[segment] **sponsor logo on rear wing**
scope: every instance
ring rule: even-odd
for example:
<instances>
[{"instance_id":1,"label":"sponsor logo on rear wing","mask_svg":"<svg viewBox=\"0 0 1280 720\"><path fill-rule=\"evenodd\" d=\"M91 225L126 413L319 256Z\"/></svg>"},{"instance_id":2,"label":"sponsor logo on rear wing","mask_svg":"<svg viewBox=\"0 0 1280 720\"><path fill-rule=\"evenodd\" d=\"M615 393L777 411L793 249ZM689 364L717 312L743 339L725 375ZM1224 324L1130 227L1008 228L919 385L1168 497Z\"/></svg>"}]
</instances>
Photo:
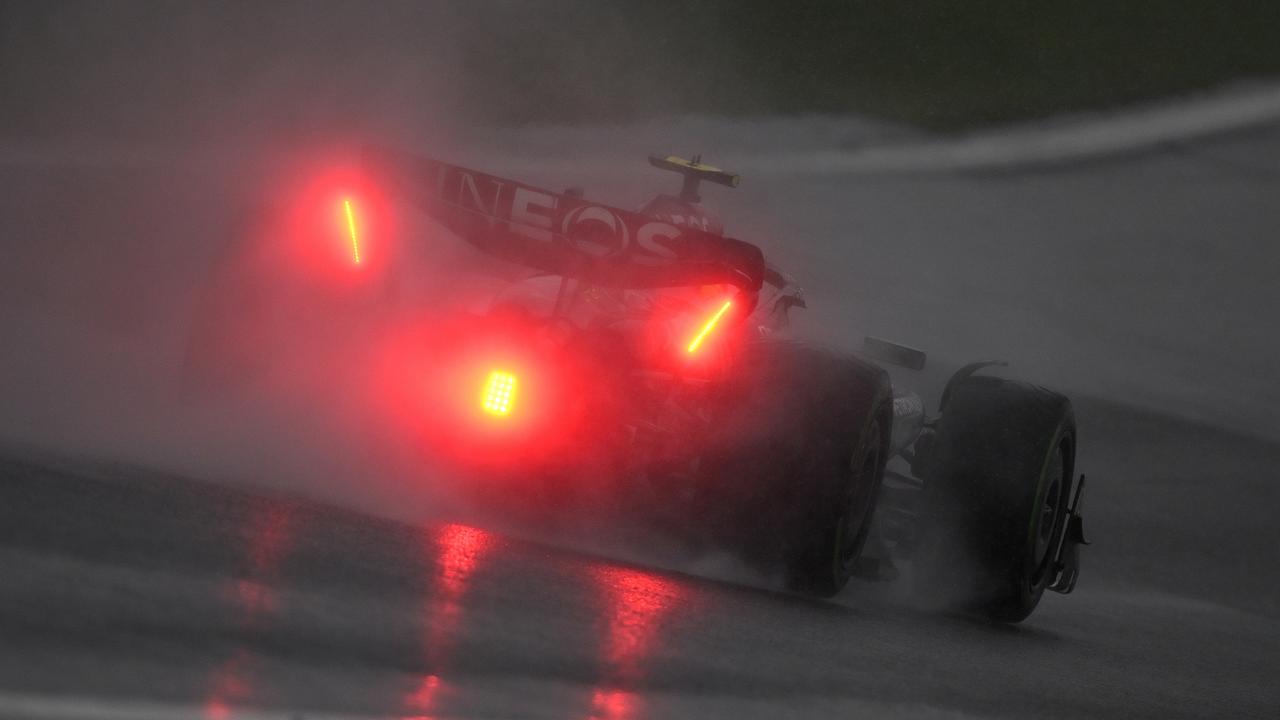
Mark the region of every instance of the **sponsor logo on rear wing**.
<instances>
[{"instance_id":1,"label":"sponsor logo on rear wing","mask_svg":"<svg viewBox=\"0 0 1280 720\"><path fill-rule=\"evenodd\" d=\"M679 226L644 215L545 190L519 182L385 148L367 147L363 155L367 166L401 196L466 241L495 256L549 273L580 278L601 285L638 288L727 283L753 295L761 288L766 266L761 251L754 245L687 226Z\"/></svg>"}]
</instances>

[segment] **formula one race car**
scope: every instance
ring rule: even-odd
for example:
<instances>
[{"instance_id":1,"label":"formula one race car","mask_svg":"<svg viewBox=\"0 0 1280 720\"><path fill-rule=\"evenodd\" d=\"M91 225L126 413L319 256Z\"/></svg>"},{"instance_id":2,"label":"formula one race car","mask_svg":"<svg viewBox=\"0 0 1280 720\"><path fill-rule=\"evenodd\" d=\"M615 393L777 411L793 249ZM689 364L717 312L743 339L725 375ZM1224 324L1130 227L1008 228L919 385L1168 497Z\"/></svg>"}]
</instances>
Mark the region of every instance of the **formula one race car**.
<instances>
[{"instance_id":1,"label":"formula one race car","mask_svg":"<svg viewBox=\"0 0 1280 720\"><path fill-rule=\"evenodd\" d=\"M566 489L612 478L610 488L638 488L685 508L690 523L782 567L791 589L819 596L835 595L853 575L889 578L900 559L909 558L920 588L961 608L1016 623L1033 611L1045 589L1069 593L1077 582L1084 477L1075 475L1076 429L1070 400L1048 389L983 373L994 363L966 365L948 381L934 413L928 415L920 397L894 384L877 361L919 371L926 361L920 351L869 337L862 354L839 353L788 338L788 313L806 306L802 291L754 245L723 235L723 225L700 204L700 183L737 186L739 177L694 158L650 157L651 165L683 176L679 194L658 196L634 213L589 200L579 190L557 192L393 150L365 150L363 188L377 188L379 207L410 207L430 218L432 239L458 237L495 261L503 278L482 309L414 320L413 368L394 395L419 409L415 430L434 451L461 464L529 477ZM366 196L340 199L340 239L352 266L376 266L374 223L390 236L390 222L375 222L359 209L375 203ZM381 283L359 296L370 318L400 294Z\"/></svg>"}]
</instances>

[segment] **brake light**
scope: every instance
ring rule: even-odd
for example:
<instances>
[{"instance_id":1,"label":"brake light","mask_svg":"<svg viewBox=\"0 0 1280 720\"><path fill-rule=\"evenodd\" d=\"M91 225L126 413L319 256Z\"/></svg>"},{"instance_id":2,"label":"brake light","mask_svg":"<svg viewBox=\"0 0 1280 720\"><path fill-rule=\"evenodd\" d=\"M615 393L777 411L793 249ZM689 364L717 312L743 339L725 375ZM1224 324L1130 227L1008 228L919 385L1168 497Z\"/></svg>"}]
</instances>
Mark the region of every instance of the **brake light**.
<instances>
[{"instance_id":1,"label":"brake light","mask_svg":"<svg viewBox=\"0 0 1280 720\"><path fill-rule=\"evenodd\" d=\"M351 241L352 259L355 264L360 264L361 260L360 258L359 245L352 205L350 199L343 199L348 232Z\"/></svg>"},{"instance_id":2,"label":"brake light","mask_svg":"<svg viewBox=\"0 0 1280 720\"><path fill-rule=\"evenodd\" d=\"M723 304L703 325L697 334L688 345L687 351L690 355L696 352L705 338L709 335L732 305L732 300L726 300Z\"/></svg>"},{"instance_id":3,"label":"brake light","mask_svg":"<svg viewBox=\"0 0 1280 720\"><path fill-rule=\"evenodd\" d=\"M513 405L517 383L517 379L515 375L504 371L494 370L488 376L482 395L482 409L489 414L505 416L510 413Z\"/></svg>"}]
</instances>

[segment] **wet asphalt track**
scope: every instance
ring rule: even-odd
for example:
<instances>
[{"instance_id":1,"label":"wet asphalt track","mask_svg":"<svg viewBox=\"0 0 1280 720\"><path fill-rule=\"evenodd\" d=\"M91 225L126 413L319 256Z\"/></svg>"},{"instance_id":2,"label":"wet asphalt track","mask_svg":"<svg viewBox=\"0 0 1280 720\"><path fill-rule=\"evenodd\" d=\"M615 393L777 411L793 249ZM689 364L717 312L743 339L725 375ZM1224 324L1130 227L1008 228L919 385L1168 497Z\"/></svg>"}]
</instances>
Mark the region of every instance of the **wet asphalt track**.
<instances>
[{"instance_id":1,"label":"wet asphalt track","mask_svg":"<svg viewBox=\"0 0 1280 720\"><path fill-rule=\"evenodd\" d=\"M1084 577L1075 596L1049 596L1029 622L1014 629L918 612L897 601L895 588L857 583L833 602L814 602L770 590L523 542L464 526L407 524L123 465L67 460L13 443L0 453L0 717L230 717L256 712L406 717L477 716L579 718L851 716L1273 717L1280 704L1279 445L1276 436L1275 338L1264 310L1276 306L1275 175L1254 167L1280 144L1275 131L1164 155L1058 174L975 178L762 180L741 190L733 214L771 241L810 288L812 327L837 336L857 327L953 354L939 364L993 354L1078 397L1082 468L1090 474ZM285 431L230 437L240 463L230 470L162 432L175 425L155 388L177 345L156 314L183 315L179 296L206 258L226 212L217 182L168 167L79 167L41 160L4 169L15 191L5 207L16 242L0 271L5 343L0 344L1 437L67 450L201 468L253 484L348 498L365 487L357 474L277 476L293 437ZM1112 396L1209 420L1203 425L1086 398ZM642 546L608 556L643 556ZM1258 429L1254 438L1221 427Z\"/></svg>"},{"instance_id":2,"label":"wet asphalt track","mask_svg":"<svg viewBox=\"0 0 1280 720\"><path fill-rule=\"evenodd\" d=\"M157 701L168 711L219 719L252 709L405 717L494 716L630 718L680 716L1131 717L1272 717L1279 698L1280 628L1269 521L1280 492L1270 480L1280 447L1110 406L1085 404L1080 411L1091 440L1082 459L1097 478L1090 499L1087 574L1075 596L1049 596L1027 624L1009 628L919 612L892 601L884 587L855 584L835 602L815 602L762 589L625 564L514 540L463 525L412 526L272 496L238 491L123 466L8 456L0 464L0 716L23 708L54 712L29 698L90 698L80 709L114 707L109 701Z\"/></svg>"}]
</instances>

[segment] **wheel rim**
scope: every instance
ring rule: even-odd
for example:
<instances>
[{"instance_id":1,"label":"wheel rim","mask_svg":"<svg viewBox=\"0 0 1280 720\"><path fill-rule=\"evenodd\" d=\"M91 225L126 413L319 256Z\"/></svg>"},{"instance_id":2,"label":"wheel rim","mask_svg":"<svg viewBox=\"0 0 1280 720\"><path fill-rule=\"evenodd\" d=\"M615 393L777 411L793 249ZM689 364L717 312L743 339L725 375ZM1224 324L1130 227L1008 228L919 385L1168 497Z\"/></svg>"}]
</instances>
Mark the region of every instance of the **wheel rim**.
<instances>
[{"instance_id":1,"label":"wheel rim","mask_svg":"<svg viewBox=\"0 0 1280 720\"><path fill-rule=\"evenodd\" d=\"M1055 533L1062 497L1061 491L1065 475L1065 457L1064 448L1059 447L1055 454L1055 459L1051 468L1049 468L1048 486L1039 508L1035 535L1034 556L1036 569L1043 568L1052 549L1052 543Z\"/></svg>"},{"instance_id":2,"label":"wheel rim","mask_svg":"<svg viewBox=\"0 0 1280 720\"><path fill-rule=\"evenodd\" d=\"M865 519L868 495L874 491L873 482L879 467L880 445L878 427L874 426L868 436L868 450L859 457L851 458L849 466L850 476L849 482L850 490L840 526L839 562L842 569L848 569L854 562Z\"/></svg>"}]
</instances>

